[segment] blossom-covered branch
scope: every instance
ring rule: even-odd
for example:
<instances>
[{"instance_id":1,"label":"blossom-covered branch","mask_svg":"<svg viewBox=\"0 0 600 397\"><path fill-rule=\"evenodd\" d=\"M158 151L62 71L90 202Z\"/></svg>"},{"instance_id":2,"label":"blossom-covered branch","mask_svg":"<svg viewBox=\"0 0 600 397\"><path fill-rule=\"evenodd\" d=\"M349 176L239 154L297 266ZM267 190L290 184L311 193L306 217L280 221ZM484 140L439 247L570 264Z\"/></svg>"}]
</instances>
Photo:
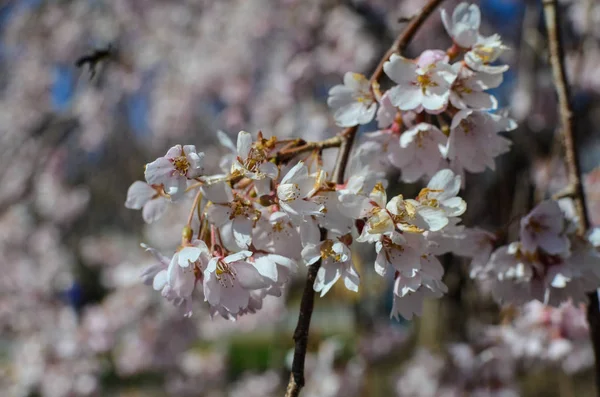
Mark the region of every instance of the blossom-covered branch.
<instances>
[{"instance_id":1,"label":"blossom-covered branch","mask_svg":"<svg viewBox=\"0 0 600 397\"><path fill-rule=\"evenodd\" d=\"M206 302L211 314L234 320L260 310L266 296L281 297L301 263L308 268L294 340L295 347L287 396L297 396L304 384L304 368L315 291L324 297L338 282L350 291L357 292L362 278L354 265L353 252L357 244L369 244L375 251L374 272L393 283L391 317L411 319L422 313L424 299L441 297L448 291L438 256L449 253L472 258L471 276L488 285L499 303L524 303L533 299L556 306L567 300L586 301L586 293L600 285L600 275L595 266L600 258L590 243L574 232L572 220L554 200L542 202L521 220L520 240L498 248L496 236L478 228L468 228L460 223L468 205L460 195L466 172L479 173L495 168L496 158L510 150L512 142L501 133L515 129L517 123L498 110L498 101L490 91L500 85L508 66L499 62L507 48L498 34L480 34L481 12L475 4L461 3L450 13L442 9L441 20L453 43L446 49L428 49L412 60L401 53L441 0L431 0L402 32L370 78L359 73L345 72L342 83L331 87L327 101L337 125L346 129L324 141L307 142L300 138L285 139L240 131L235 143L222 131L217 136L228 153L222 157L220 173L208 174L203 155L194 145L176 145L145 167L145 181L136 181L129 190L126 207L140 209L146 222L153 222L162 216L169 205L192 201L190 215L183 229L181 243L169 257L145 245L158 262L144 271L144 280L190 317L198 300ZM388 182L381 167L391 165L400 169L403 182L425 185L415 197L388 196ZM333 171L323 167L323 150L340 147ZM358 128L375 121L378 129L364 134L356 145ZM378 83L384 72L391 82L386 88Z\"/></svg>"}]
</instances>

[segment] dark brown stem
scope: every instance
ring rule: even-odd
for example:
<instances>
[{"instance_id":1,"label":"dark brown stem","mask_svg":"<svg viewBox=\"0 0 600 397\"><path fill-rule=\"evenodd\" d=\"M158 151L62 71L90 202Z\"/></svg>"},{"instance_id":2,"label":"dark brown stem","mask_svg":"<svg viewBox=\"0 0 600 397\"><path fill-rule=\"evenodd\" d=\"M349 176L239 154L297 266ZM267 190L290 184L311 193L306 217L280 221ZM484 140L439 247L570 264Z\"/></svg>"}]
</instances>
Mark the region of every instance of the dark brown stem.
<instances>
[{"instance_id":1,"label":"dark brown stem","mask_svg":"<svg viewBox=\"0 0 600 397\"><path fill-rule=\"evenodd\" d=\"M305 383L304 368L310 324L314 307L314 294L313 287L315 278L320 267L320 261L309 267L300 307L300 311L297 326L294 334L295 348L290 379L286 391L285 397L297 397ZM370 79L370 84L377 83L383 72L383 65L393 53L403 51L426 19L443 0L430 0L423 8L411 21L404 31L400 34L393 44L383 57ZM343 131L337 136L342 139L340 149L332 177L332 180L338 184L344 184L344 175L349 159L351 150L358 130L358 126L354 126Z\"/></svg>"},{"instance_id":2,"label":"dark brown stem","mask_svg":"<svg viewBox=\"0 0 600 397\"><path fill-rule=\"evenodd\" d=\"M573 116L564 64L564 56L560 39L560 25L556 0L543 0L544 14L548 37L550 56L550 61L553 73L554 83L556 87L561 125L561 133L563 140L569 183L564 195L572 197L578 218L578 231L581 236L585 235L590 225L583 188L580 176L580 166L575 137L575 120ZM589 301L587 318L590 326L590 336L592 341L595 357L595 375L597 391L597 395L600 396L600 310L597 292L588 293Z\"/></svg>"},{"instance_id":3,"label":"dark brown stem","mask_svg":"<svg viewBox=\"0 0 600 397\"><path fill-rule=\"evenodd\" d=\"M290 378L286 392L285 397L297 397L305 383L304 372L305 360L308 342L308 337L314 305L314 292L313 287L316 276L320 266L320 261L309 267L306 281L301 301L297 326L294 333L295 348L294 353L291 373Z\"/></svg>"},{"instance_id":4,"label":"dark brown stem","mask_svg":"<svg viewBox=\"0 0 600 397\"><path fill-rule=\"evenodd\" d=\"M332 181L338 184L344 184L344 178L345 170L349 161L351 151L358 128L358 126L353 126L344 131L344 139L340 148L333 173L332 177Z\"/></svg>"}]
</instances>

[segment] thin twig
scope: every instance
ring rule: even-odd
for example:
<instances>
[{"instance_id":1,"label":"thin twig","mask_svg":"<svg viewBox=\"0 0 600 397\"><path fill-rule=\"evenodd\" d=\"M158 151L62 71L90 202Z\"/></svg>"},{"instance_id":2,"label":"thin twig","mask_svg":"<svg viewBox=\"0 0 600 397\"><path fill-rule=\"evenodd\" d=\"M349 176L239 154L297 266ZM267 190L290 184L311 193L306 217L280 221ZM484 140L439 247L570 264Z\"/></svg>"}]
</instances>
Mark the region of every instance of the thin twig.
<instances>
[{"instance_id":1,"label":"thin twig","mask_svg":"<svg viewBox=\"0 0 600 397\"><path fill-rule=\"evenodd\" d=\"M287 160L297 155L308 152L315 151L319 151L330 148L340 147L343 143L344 139L341 135L339 135L326 139L322 141L308 142L298 146L287 148L282 150L277 154L276 159L278 162Z\"/></svg>"},{"instance_id":2,"label":"thin twig","mask_svg":"<svg viewBox=\"0 0 600 397\"><path fill-rule=\"evenodd\" d=\"M550 57L554 80L558 97L558 102L561 124L561 132L563 139L569 183L568 190L574 202L578 220L578 232L583 237L591 224L587 213L585 198L580 176L580 166L575 137L575 121L570 103L569 90L564 65L564 56L560 40L560 26L556 0L543 0L545 19L549 43ZM595 356L595 375L597 391L597 395L600 396L600 310L597 292L588 293L589 302L587 317L590 327L590 334Z\"/></svg>"},{"instance_id":3,"label":"thin twig","mask_svg":"<svg viewBox=\"0 0 600 397\"><path fill-rule=\"evenodd\" d=\"M295 348L290 379L286 391L285 397L297 397L305 383L304 368L310 324L314 307L314 292L313 287L315 278L320 267L320 261L309 267L300 307L300 311L297 326L294 334ZM412 20L405 30L401 33L382 59L370 79L371 84L376 83L382 75L383 65L393 53L403 51L426 19L443 0L430 0ZM343 138L333 174L332 180L339 184L344 184L344 175L358 127L354 126L346 129L337 136Z\"/></svg>"}]
</instances>

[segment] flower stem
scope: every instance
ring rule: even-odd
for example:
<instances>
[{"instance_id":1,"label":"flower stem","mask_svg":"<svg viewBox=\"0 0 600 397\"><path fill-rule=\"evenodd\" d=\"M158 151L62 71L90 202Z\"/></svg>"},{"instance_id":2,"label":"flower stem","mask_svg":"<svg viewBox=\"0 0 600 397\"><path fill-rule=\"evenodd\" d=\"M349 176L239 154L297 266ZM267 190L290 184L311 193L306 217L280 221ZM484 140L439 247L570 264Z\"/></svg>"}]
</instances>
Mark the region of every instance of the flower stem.
<instances>
[{"instance_id":1,"label":"flower stem","mask_svg":"<svg viewBox=\"0 0 600 397\"><path fill-rule=\"evenodd\" d=\"M198 212L198 208L202 199L202 194L199 189L195 197L189 213L186 225L183 230L182 235L182 244L190 243L193 235L192 227L191 227L193 219L195 213Z\"/></svg>"}]
</instances>

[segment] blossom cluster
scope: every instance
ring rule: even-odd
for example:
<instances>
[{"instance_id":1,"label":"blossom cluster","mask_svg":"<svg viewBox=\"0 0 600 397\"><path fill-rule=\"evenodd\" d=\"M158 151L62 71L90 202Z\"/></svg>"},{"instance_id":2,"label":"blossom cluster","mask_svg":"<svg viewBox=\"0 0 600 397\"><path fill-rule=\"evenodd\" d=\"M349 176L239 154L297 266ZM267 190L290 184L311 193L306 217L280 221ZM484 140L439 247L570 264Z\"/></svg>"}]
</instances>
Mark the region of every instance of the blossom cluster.
<instances>
[{"instance_id":1,"label":"blossom cluster","mask_svg":"<svg viewBox=\"0 0 600 397\"><path fill-rule=\"evenodd\" d=\"M145 222L153 222L163 214L169 203L179 202L186 194L195 198L179 247L168 257L143 244L156 258L158 263L144 271L144 281L191 316L194 299L207 301L212 313L231 319L259 310L266 295L279 296L300 264L319 267L313 289L323 297L339 280L349 291L359 291L360 277L354 265L353 252L356 243L373 244L376 254L374 269L380 276L394 278L392 317L420 315L425 297L441 297L448 289L442 281L444 270L436 256L450 252L473 258L471 276L496 282L492 292L499 301L527 302L532 299L555 305L572 298L581 302L600 282L595 266L599 256L589 243L577 236L554 201L545 201L521 221L521 241L493 250L496 236L478 228L467 228L460 223L467 204L458 194L464 183L463 171L478 172L494 167L494 158L509 150L510 142L497 133L515 128L515 122L494 112L498 101L486 91L499 85L508 66L495 63L506 49L498 35L484 36L479 33L480 9L462 2L450 16L442 9L442 21L454 44L447 51L426 50L414 61L393 53L383 64L383 70L396 84L382 94L379 83L354 72L344 75L344 84L331 88L328 101L338 125L352 128L376 118L380 131L365 134L366 142L354 153L352 172L342 181L332 181L322 162L322 147L297 139L281 139L240 131L235 145L225 133L219 132L218 139L229 152L220 162L222 173L210 175L204 172L204 154L191 145L175 145L163 156L145 166L145 182L137 181L129 188L126 207L143 210ZM414 199L399 194L388 200L386 189L388 182L365 155L374 148L385 151L390 162L401 167L403 180L413 182L427 176L429 182Z\"/></svg>"},{"instance_id":2,"label":"blossom cluster","mask_svg":"<svg viewBox=\"0 0 600 397\"><path fill-rule=\"evenodd\" d=\"M522 304L534 299L549 305L558 306L570 298L575 302L587 302L586 294L595 291L600 285L600 255L592 242L596 233L591 234L587 239L576 234L576 225L566 215L556 200L546 200L537 205L531 212L520 220L520 239L507 245L499 247L492 252L492 240L488 239L487 248L481 244L482 257L472 267L472 276L488 284L494 297L500 302ZM485 262L486 253L489 259Z\"/></svg>"},{"instance_id":3,"label":"blossom cluster","mask_svg":"<svg viewBox=\"0 0 600 397\"><path fill-rule=\"evenodd\" d=\"M460 3L451 16L443 9L441 13L443 23L453 42L453 46L447 50L427 50L415 59L409 59L394 53L383 65L384 73L396 84L383 92L362 74L348 72L344 77L344 84L333 87L329 93L328 103L339 126L346 127L370 123L375 117L379 130L368 134L369 141L376 142L390 164L400 169L402 181L413 182L425 177L432 177L439 169L450 168L461 176L466 171L476 173L495 168L494 158L510 150L510 141L497 133L517 128L514 121L495 112L499 104L494 96L486 91L497 87L503 82L503 73L508 70L508 65L496 65L497 61L506 49L499 35L483 36L479 31L481 20L480 9L475 4Z\"/></svg>"},{"instance_id":4,"label":"blossom cluster","mask_svg":"<svg viewBox=\"0 0 600 397\"><path fill-rule=\"evenodd\" d=\"M165 155L145 166L146 182L136 181L129 190L126 205L131 208L161 208L161 211L144 212L146 221L153 221L169 202L177 202L188 192L196 195L190 221L184 229L182 243L172 256L167 257L144 245L157 258L157 264L145 270L144 279L165 297L191 314L194 297L202 295L213 313L232 318L260 309L263 298L269 295L279 296L300 262L310 266L320 263L313 289L324 296L339 279L351 291L358 291L360 279L352 260L353 242L374 244L377 255L375 270L381 275L392 274L395 280L393 314L411 318L413 313L420 313L423 299L428 296L441 296L447 289L442 282L443 268L433 253L436 243L427 236L460 221L459 217L466 209L466 203L458 195L462 180L449 169L439 171L415 199L405 199L401 194L388 200L385 190L386 180L366 166L342 184L330 183L327 173L317 161L279 161L289 140L266 139L260 133L255 141L248 132L241 131L238 135L235 155L225 158L227 174L203 175L203 154L196 151L194 146L174 146ZM234 147L222 133L219 138L229 147Z\"/></svg>"}]
</instances>

